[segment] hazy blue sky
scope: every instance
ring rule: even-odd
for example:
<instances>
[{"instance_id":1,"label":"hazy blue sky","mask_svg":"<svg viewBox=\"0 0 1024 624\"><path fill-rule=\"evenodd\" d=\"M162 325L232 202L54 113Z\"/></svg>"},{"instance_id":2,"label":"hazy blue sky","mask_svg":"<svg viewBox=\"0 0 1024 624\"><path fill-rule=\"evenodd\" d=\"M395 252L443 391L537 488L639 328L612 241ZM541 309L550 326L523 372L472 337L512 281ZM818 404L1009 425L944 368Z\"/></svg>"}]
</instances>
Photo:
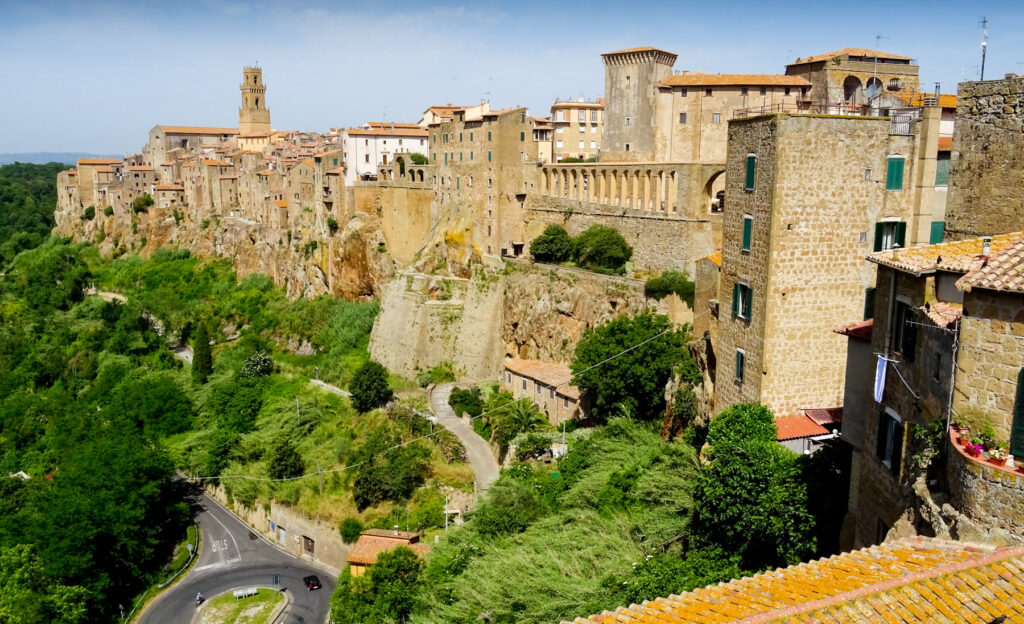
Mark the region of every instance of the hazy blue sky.
<instances>
[{"instance_id":1,"label":"hazy blue sky","mask_svg":"<svg viewBox=\"0 0 1024 624\"><path fill-rule=\"evenodd\" d=\"M675 68L713 72L782 73L787 60L847 47L875 47L875 35L884 35L879 48L919 59L923 87L939 81L947 93L962 79L977 79L981 36L979 15L991 19L986 77L1001 77L1007 72L1024 73L1024 2L748 2L546 1L461 4L446 2L330 2L218 0L191 2L61 2L0 0L0 152L58 151L135 152L145 143L147 131L156 124L236 126L242 65L258 62L263 68L274 128L321 130L373 120L416 121L428 104L476 102L487 96L496 107L527 105L534 114L546 114L554 98L603 95L602 51L651 44L680 54Z\"/></svg>"}]
</instances>

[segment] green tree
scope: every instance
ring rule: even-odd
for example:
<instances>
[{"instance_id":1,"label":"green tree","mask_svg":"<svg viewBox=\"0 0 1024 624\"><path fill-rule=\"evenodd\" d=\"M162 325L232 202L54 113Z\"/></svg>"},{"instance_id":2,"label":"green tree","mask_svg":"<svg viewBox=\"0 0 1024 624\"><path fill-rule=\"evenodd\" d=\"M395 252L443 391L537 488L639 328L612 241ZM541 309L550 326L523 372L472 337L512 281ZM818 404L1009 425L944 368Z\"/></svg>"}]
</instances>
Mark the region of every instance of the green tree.
<instances>
[{"instance_id":1,"label":"green tree","mask_svg":"<svg viewBox=\"0 0 1024 624\"><path fill-rule=\"evenodd\" d=\"M66 586L45 574L42 562L34 551L31 545L23 544L0 549L0 624L77 624L86 622L88 592L80 586Z\"/></svg>"},{"instance_id":2,"label":"green tree","mask_svg":"<svg viewBox=\"0 0 1024 624\"><path fill-rule=\"evenodd\" d=\"M571 365L574 383L591 401L594 414L600 418L608 418L620 404L629 412L645 420L659 415L664 406L664 389L676 365L686 357L685 348L686 333L673 328L666 316L643 313L631 318L621 316L593 329L586 330L575 351L575 358Z\"/></svg>"},{"instance_id":3,"label":"green tree","mask_svg":"<svg viewBox=\"0 0 1024 624\"><path fill-rule=\"evenodd\" d=\"M376 563L362 576L352 578L350 568L346 567L331 598L331 619L338 624L386 624L407 622L411 615L422 572L422 564L416 554L409 548L401 546L392 550L379 554Z\"/></svg>"},{"instance_id":4,"label":"green tree","mask_svg":"<svg viewBox=\"0 0 1024 624\"><path fill-rule=\"evenodd\" d=\"M213 362L209 331L205 322L200 321L193 337L193 345L194 353L192 365L192 376L195 383L200 384L204 384L213 370Z\"/></svg>"},{"instance_id":5,"label":"green tree","mask_svg":"<svg viewBox=\"0 0 1024 624\"><path fill-rule=\"evenodd\" d=\"M535 260L541 262L559 263L571 259L573 252L573 240L562 226L555 224L547 226L544 231L531 242L529 251Z\"/></svg>"},{"instance_id":6,"label":"green tree","mask_svg":"<svg viewBox=\"0 0 1024 624\"><path fill-rule=\"evenodd\" d=\"M410 160L416 165L426 165L430 163L428 157L421 153L414 152L409 154Z\"/></svg>"},{"instance_id":7,"label":"green tree","mask_svg":"<svg viewBox=\"0 0 1024 624\"><path fill-rule=\"evenodd\" d=\"M618 231L611 227L596 225L587 229L573 240L573 258L579 266L594 270L602 269L618 272L622 271L626 262L631 259L633 250Z\"/></svg>"},{"instance_id":8,"label":"green tree","mask_svg":"<svg viewBox=\"0 0 1024 624\"><path fill-rule=\"evenodd\" d=\"M339 527L340 534L344 543L349 544L354 544L358 539L364 529L364 525L356 517L348 517L343 521Z\"/></svg>"},{"instance_id":9,"label":"green tree","mask_svg":"<svg viewBox=\"0 0 1024 624\"><path fill-rule=\"evenodd\" d=\"M283 436L278 442L270 454L268 472L269 476L274 479L291 479L302 475L305 470L304 461L297 451L291 439Z\"/></svg>"},{"instance_id":10,"label":"green tree","mask_svg":"<svg viewBox=\"0 0 1024 624\"><path fill-rule=\"evenodd\" d=\"M644 291L645 297L660 300L672 293L676 294L692 308L693 306L695 283L689 280L688 274L684 271L665 271L659 275L651 278L645 282Z\"/></svg>"},{"instance_id":11,"label":"green tree","mask_svg":"<svg viewBox=\"0 0 1024 624\"><path fill-rule=\"evenodd\" d=\"M328 217L326 221L327 227L328 225L329 230L332 235L336 233L339 228L339 224L337 220L332 217Z\"/></svg>"},{"instance_id":12,"label":"green tree","mask_svg":"<svg viewBox=\"0 0 1024 624\"><path fill-rule=\"evenodd\" d=\"M82 220L93 220L95 216L95 207L91 205L84 210L82 217Z\"/></svg>"},{"instance_id":13,"label":"green tree","mask_svg":"<svg viewBox=\"0 0 1024 624\"><path fill-rule=\"evenodd\" d=\"M430 449L418 442L407 445L376 452L363 464L358 468L352 487L353 497L359 511L386 501L407 501L415 490L425 482L429 467Z\"/></svg>"},{"instance_id":14,"label":"green tree","mask_svg":"<svg viewBox=\"0 0 1024 624\"><path fill-rule=\"evenodd\" d=\"M249 378L257 378L269 376L274 370L274 363L266 351L267 350L260 349L245 359L242 365L241 372L242 375Z\"/></svg>"},{"instance_id":15,"label":"green tree","mask_svg":"<svg viewBox=\"0 0 1024 624\"><path fill-rule=\"evenodd\" d=\"M502 448L506 448L517 435L543 429L548 426L548 420L537 408L529 398L522 398L512 402L489 416L492 426L492 440Z\"/></svg>"},{"instance_id":16,"label":"green tree","mask_svg":"<svg viewBox=\"0 0 1024 624\"><path fill-rule=\"evenodd\" d=\"M470 417L475 417L479 415L483 412L484 405L480 395L480 390L476 388L467 389L453 388L449 397L448 403L460 418L463 414L469 414Z\"/></svg>"},{"instance_id":17,"label":"green tree","mask_svg":"<svg viewBox=\"0 0 1024 624\"><path fill-rule=\"evenodd\" d=\"M382 405L391 399L393 393L390 389L387 370L380 364L370 359L356 371L350 384L349 389L352 395L351 400L353 406L359 413L364 413Z\"/></svg>"},{"instance_id":18,"label":"green tree","mask_svg":"<svg viewBox=\"0 0 1024 624\"><path fill-rule=\"evenodd\" d=\"M108 206L104 208L104 215L109 217L113 215L114 211L112 206Z\"/></svg>"},{"instance_id":19,"label":"green tree","mask_svg":"<svg viewBox=\"0 0 1024 624\"><path fill-rule=\"evenodd\" d=\"M149 193L144 193L143 195L135 197L132 202L133 213L143 213L148 212L148 208L154 205L154 200Z\"/></svg>"}]
</instances>

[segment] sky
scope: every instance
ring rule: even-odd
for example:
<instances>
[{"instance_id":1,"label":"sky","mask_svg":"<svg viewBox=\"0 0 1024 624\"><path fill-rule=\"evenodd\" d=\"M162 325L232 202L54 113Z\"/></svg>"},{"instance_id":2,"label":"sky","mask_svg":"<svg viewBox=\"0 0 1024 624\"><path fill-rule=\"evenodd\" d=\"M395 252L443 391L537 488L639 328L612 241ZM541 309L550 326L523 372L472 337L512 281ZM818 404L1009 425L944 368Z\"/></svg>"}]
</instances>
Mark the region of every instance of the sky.
<instances>
[{"instance_id":1,"label":"sky","mask_svg":"<svg viewBox=\"0 0 1024 624\"><path fill-rule=\"evenodd\" d=\"M876 48L917 59L922 88L954 92L957 82L977 79L982 37L981 15L990 20L986 78L1000 78L1008 72L1024 74L1024 2L820 2L684 1L600 0L490 3L367 1L350 2L207 0L193 2L0 0L0 152L77 151L122 155L140 150L154 124L236 127L242 66L262 66L273 128L322 131L380 120L415 122L430 104L475 104L487 98L493 107L528 106L532 114L547 115L554 99L603 96L602 52L649 44L678 54L675 69L722 73L782 73L793 59L847 47Z\"/></svg>"}]
</instances>

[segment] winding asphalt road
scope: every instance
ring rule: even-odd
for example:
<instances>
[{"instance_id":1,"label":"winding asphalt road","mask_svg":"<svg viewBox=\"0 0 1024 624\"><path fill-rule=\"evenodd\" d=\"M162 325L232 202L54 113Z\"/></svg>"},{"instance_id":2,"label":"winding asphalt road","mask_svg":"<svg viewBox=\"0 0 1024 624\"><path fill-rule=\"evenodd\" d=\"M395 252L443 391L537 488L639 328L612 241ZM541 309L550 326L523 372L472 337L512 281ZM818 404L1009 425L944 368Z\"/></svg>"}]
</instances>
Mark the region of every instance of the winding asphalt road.
<instances>
[{"instance_id":1,"label":"winding asphalt road","mask_svg":"<svg viewBox=\"0 0 1024 624\"><path fill-rule=\"evenodd\" d=\"M228 591L253 586L272 587L275 574L280 576L279 589L292 595L292 603L277 624L320 624L325 622L329 608L329 598L335 587L334 576L267 543L246 525L207 495L195 489L190 501L197 512L195 519L202 533L202 541L198 559L189 574L150 604L139 618L139 624L188 624L196 612L195 597L198 591L208 598ZM301 579L312 574L318 575L323 585L322 590L308 591Z\"/></svg>"},{"instance_id":2,"label":"winding asphalt road","mask_svg":"<svg viewBox=\"0 0 1024 624\"><path fill-rule=\"evenodd\" d=\"M469 461L474 470L478 491L482 495L499 476L499 467L488 443L474 431L472 425L457 416L448 403L449 397L454 386L454 383L445 383L434 386L429 397L431 410L437 417L439 423L458 437L466 449Z\"/></svg>"}]
</instances>

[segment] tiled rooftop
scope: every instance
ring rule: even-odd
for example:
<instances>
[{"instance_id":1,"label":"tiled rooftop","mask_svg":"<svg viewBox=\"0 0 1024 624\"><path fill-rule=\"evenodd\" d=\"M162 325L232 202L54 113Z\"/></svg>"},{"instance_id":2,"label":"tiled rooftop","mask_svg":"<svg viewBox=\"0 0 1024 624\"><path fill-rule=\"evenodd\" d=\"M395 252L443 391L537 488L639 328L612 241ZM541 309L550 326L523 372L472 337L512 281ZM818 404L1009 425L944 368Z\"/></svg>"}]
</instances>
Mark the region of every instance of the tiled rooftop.
<instances>
[{"instance_id":1,"label":"tiled rooftop","mask_svg":"<svg viewBox=\"0 0 1024 624\"><path fill-rule=\"evenodd\" d=\"M755 74L711 74L699 72L686 72L671 76L660 82L659 86L787 86L808 87L812 84L801 77L776 74L763 75Z\"/></svg>"},{"instance_id":2,"label":"tiled rooftop","mask_svg":"<svg viewBox=\"0 0 1024 624\"><path fill-rule=\"evenodd\" d=\"M158 127L166 134L185 134L208 135L225 135L238 134L238 128L202 127L178 126L169 126L161 125L156 127Z\"/></svg>"},{"instance_id":3,"label":"tiled rooftop","mask_svg":"<svg viewBox=\"0 0 1024 624\"><path fill-rule=\"evenodd\" d=\"M429 546L418 543L419 533L400 531L392 531L372 529L363 531L353 548L347 560L350 563L366 565L371 565L375 563L379 554L389 551L400 546L408 547L418 554L424 554L429 551Z\"/></svg>"},{"instance_id":4,"label":"tiled rooftop","mask_svg":"<svg viewBox=\"0 0 1024 624\"><path fill-rule=\"evenodd\" d=\"M993 250L987 262L958 280L957 286L963 290L968 291L974 288L1020 293L1024 292L1024 236L1017 234L1017 238L997 252L995 248L995 240L993 240Z\"/></svg>"},{"instance_id":5,"label":"tiled rooftop","mask_svg":"<svg viewBox=\"0 0 1024 624\"><path fill-rule=\"evenodd\" d=\"M649 46L639 46L641 47L636 47L624 49L603 53L602 56L621 54L644 52L658 52L676 57L676 54L668 51Z\"/></svg>"},{"instance_id":6,"label":"tiled rooftop","mask_svg":"<svg viewBox=\"0 0 1024 624\"><path fill-rule=\"evenodd\" d=\"M938 301L930 301L920 308L927 318L938 327L944 328L953 323L961 317L963 306L957 303Z\"/></svg>"},{"instance_id":7,"label":"tiled rooftop","mask_svg":"<svg viewBox=\"0 0 1024 624\"><path fill-rule=\"evenodd\" d=\"M969 239L901 249L876 252L868 256L869 261L905 272L919 274L941 271L960 273L965 273L980 266L982 260L983 240L979 238ZM992 237L989 256L995 256L1012 243L1024 236L1024 232L1016 232Z\"/></svg>"},{"instance_id":8,"label":"tiled rooftop","mask_svg":"<svg viewBox=\"0 0 1024 624\"><path fill-rule=\"evenodd\" d=\"M515 358L507 358L505 362L505 368L519 375L527 377L546 385L556 387L556 392L572 399L579 399L580 395L577 387L568 383L572 378L570 368L553 363Z\"/></svg>"},{"instance_id":9,"label":"tiled rooftop","mask_svg":"<svg viewBox=\"0 0 1024 624\"><path fill-rule=\"evenodd\" d=\"M870 49L858 48L844 48L839 50L799 59L788 65L795 65L830 60L837 57L848 56L853 56L895 60L913 60L909 57L892 54Z\"/></svg>"},{"instance_id":10,"label":"tiled rooftop","mask_svg":"<svg viewBox=\"0 0 1024 624\"><path fill-rule=\"evenodd\" d=\"M80 158L76 161L78 165L103 165L120 164L122 160L114 158Z\"/></svg>"},{"instance_id":11,"label":"tiled rooftop","mask_svg":"<svg viewBox=\"0 0 1024 624\"><path fill-rule=\"evenodd\" d=\"M843 407L820 408L804 409L803 413L814 422L819 425L826 426L840 424L843 418Z\"/></svg>"},{"instance_id":12,"label":"tiled rooftop","mask_svg":"<svg viewBox=\"0 0 1024 624\"><path fill-rule=\"evenodd\" d=\"M930 94L920 92L910 93L894 92L894 96L912 106L923 106L925 99L934 97L934 93ZM950 108L955 109L957 106L957 94L939 94L938 105L943 108Z\"/></svg>"},{"instance_id":13,"label":"tiled rooftop","mask_svg":"<svg viewBox=\"0 0 1024 624\"><path fill-rule=\"evenodd\" d=\"M859 323L833 330L836 333L858 339L863 340L870 341L872 336L873 326L873 319L868 319Z\"/></svg>"},{"instance_id":14,"label":"tiled rooftop","mask_svg":"<svg viewBox=\"0 0 1024 624\"><path fill-rule=\"evenodd\" d=\"M830 430L820 424L816 423L805 415L792 416L777 418L775 422L777 429L777 440L780 441L830 434Z\"/></svg>"},{"instance_id":15,"label":"tiled rooftop","mask_svg":"<svg viewBox=\"0 0 1024 624\"><path fill-rule=\"evenodd\" d=\"M1006 548L980 547L929 538L911 538L842 554L643 603L575 620L576 624L704 624L727 623L760 624L771 622L802 623L885 623L987 624L1001 615L1008 616L1007 624L1024 620L1024 586L1024 547Z\"/></svg>"}]
</instances>

